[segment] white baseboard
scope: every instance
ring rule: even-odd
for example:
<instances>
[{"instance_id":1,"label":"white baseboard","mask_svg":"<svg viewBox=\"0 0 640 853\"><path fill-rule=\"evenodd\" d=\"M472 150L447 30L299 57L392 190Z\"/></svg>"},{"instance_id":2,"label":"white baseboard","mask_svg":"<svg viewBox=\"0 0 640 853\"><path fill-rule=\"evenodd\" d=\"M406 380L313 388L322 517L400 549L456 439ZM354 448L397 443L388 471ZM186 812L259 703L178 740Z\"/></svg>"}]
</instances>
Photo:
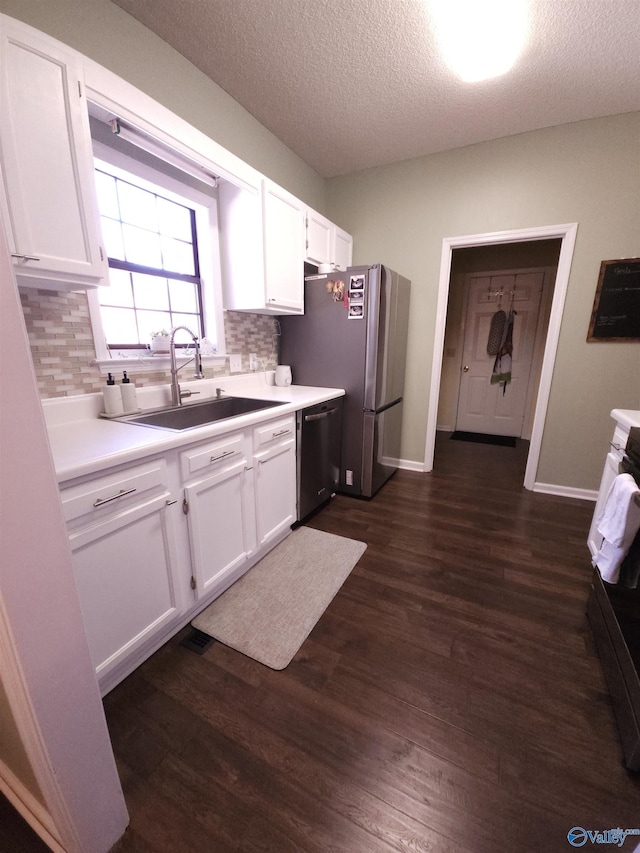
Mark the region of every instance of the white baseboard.
<instances>
[{"instance_id":1,"label":"white baseboard","mask_svg":"<svg viewBox=\"0 0 640 853\"><path fill-rule=\"evenodd\" d=\"M582 489L566 486L536 482L532 490L536 492L570 498L596 502L599 493L595 490ZM392 460L388 458L384 461L388 464L396 465L399 469L421 473L425 473L424 464L413 460L401 459Z\"/></svg>"},{"instance_id":2,"label":"white baseboard","mask_svg":"<svg viewBox=\"0 0 640 853\"><path fill-rule=\"evenodd\" d=\"M417 462L412 460L398 459L395 464L401 469L406 470L422 473L424 473L424 462Z\"/></svg>"},{"instance_id":3,"label":"white baseboard","mask_svg":"<svg viewBox=\"0 0 640 853\"><path fill-rule=\"evenodd\" d=\"M583 489L553 484L549 484L536 482L533 487L533 491L548 494L571 498L591 501L595 502L597 500L598 492L594 490Z\"/></svg>"}]
</instances>

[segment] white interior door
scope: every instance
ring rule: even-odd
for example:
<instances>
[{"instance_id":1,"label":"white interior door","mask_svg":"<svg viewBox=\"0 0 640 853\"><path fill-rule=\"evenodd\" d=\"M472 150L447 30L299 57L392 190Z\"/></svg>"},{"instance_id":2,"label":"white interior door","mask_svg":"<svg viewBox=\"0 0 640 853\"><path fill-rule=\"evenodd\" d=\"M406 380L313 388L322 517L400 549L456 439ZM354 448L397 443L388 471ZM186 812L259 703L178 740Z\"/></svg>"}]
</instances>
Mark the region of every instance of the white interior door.
<instances>
[{"instance_id":1,"label":"white interior door","mask_svg":"<svg viewBox=\"0 0 640 853\"><path fill-rule=\"evenodd\" d=\"M521 437L534 347L536 327L545 271L527 272L510 272L495 274L473 274L468 277L468 298L465 323L463 352L456 424L456 430ZM495 357L487 354L487 346L491 321L500 305L508 313L511 304L515 313L513 336L512 378L504 390L501 384L490 384Z\"/></svg>"}]
</instances>

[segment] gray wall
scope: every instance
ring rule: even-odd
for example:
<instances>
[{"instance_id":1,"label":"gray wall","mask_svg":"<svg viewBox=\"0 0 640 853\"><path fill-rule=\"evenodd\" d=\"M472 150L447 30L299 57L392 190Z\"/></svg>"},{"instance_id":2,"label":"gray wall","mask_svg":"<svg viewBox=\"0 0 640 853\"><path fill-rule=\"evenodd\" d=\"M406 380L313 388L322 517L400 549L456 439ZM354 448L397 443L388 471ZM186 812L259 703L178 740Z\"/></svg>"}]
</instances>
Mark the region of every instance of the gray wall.
<instances>
[{"instance_id":1,"label":"gray wall","mask_svg":"<svg viewBox=\"0 0 640 853\"><path fill-rule=\"evenodd\" d=\"M537 480L580 488L596 489L612 427L608 412L615 407L640 409L640 344L586 344L586 334L601 260L640 256L640 171L638 163L640 113L565 125L468 147L324 181L232 99L159 38L107 0L0 0L0 10L35 26L86 54L132 83L354 234L355 262L385 262L413 280L403 458L423 461L442 238L578 221L579 229L564 315Z\"/></svg>"},{"instance_id":2,"label":"gray wall","mask_svg":"<svg viewBox=\"0 0 640 853\"><path fill-rule=\"evenodd\" d=\"M131 16L108 0L0 0L0 11L33 26L79 51L137 87L320 212L325 212L325 183L317 174L225 92L177 52Z\"/></svg>"},{"instance_id":3,"label":"gray wall","mask_svg":"<svg viewBox=\"0 0 640 853\"><path fill-rule=\"evenodd\" d=\"M586 343L587 334L601 260L640 256L640 112L570 124L501 139L328 180L329 214L354 235L354 262L383 261L413 281L402 456L414 460L423 460L442 242L443 238L574 222L578 222L578 234L564 312L537 477L536 481L592 490L598 486L613 424L608 414L613 407L640 409L640 343Z\"/></svg>"}]
</instances>

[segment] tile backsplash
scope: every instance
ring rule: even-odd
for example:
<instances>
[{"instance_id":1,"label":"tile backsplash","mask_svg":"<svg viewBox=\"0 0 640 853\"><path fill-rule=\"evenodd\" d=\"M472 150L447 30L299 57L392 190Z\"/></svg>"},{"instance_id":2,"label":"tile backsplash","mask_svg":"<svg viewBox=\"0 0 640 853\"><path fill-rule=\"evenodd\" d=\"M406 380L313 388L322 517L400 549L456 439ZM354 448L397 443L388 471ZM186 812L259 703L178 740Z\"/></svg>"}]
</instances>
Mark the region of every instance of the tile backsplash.
<instances>
[{"instance_id":1,"label":"tile backsplash","mask_svg":"<svg viewBox=\"0 0 640 853\"><path fill-rule=\"evenodd\" d=\"M63 292L25 288L19 290L40 396L44 398L73 395L101 391L105 380L95 361L94 337L90 321L87 295L83 292ZM277 363L278 323L276 318L259 314L224 312L224 323L227 353L241 354L243 371L249 373L249 353L256 353L262 363L269 359L268 366L272 367ZM149 370L137 371L131 376L136 385L143 386L169 383L170 378L169 370L155 369L149 364ZM224 364L204 367L205 377L229 374L228 359Z\"/></svg>"}]
</instances>

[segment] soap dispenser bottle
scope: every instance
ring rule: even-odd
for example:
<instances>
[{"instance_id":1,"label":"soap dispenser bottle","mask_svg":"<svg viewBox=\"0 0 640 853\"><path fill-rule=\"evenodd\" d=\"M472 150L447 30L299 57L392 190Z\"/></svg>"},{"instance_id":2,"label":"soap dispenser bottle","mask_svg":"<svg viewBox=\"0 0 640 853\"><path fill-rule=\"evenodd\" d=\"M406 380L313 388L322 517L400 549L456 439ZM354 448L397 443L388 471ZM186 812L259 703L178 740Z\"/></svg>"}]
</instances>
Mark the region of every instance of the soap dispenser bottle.
<instances>
[{"instance_id":1,"label":"soap dispenser bottle","mask_svg":"<svg viewBox=\"0 0 640 853\"><path fill-rule=\"evenodd\" d=\"M125 370L124 372L121 387L121 396L124 413L132 413L138 411L137 393L135 385L130 380Z\"/></svg>"},{"instance_id":2,"label":"soap dispenser bottle","mask_svg":"<svg viewBox=\"0 0 640 853\"><path fill-rule=\"evenodd\" d=\"M105 413L110 416L116 416L124 413L124 411L120 386L116 385L113 375L109 372L106 386L103 390L103 394Z\"/></svg>"}]
</instances>

